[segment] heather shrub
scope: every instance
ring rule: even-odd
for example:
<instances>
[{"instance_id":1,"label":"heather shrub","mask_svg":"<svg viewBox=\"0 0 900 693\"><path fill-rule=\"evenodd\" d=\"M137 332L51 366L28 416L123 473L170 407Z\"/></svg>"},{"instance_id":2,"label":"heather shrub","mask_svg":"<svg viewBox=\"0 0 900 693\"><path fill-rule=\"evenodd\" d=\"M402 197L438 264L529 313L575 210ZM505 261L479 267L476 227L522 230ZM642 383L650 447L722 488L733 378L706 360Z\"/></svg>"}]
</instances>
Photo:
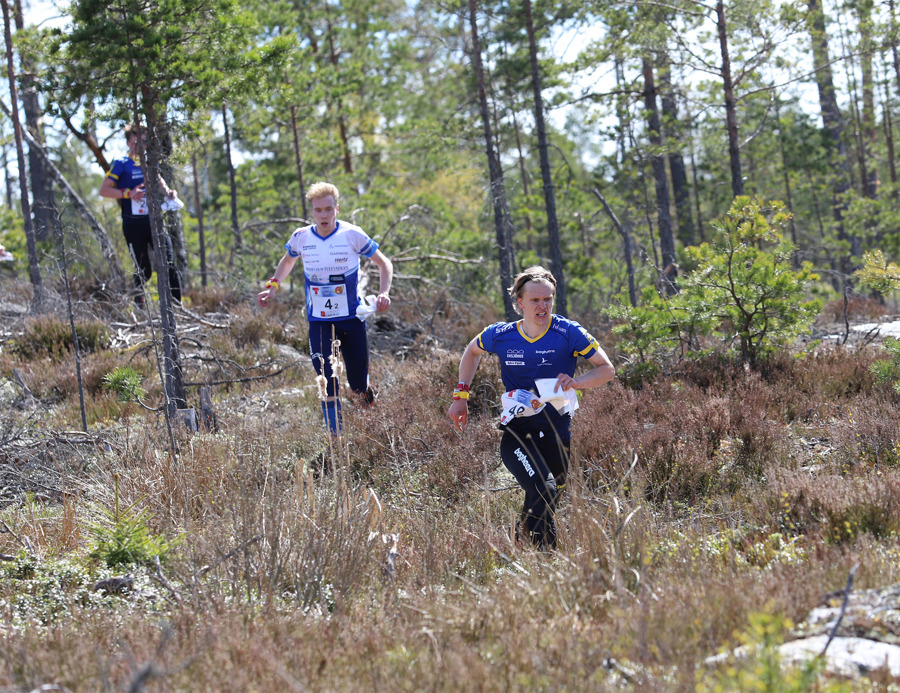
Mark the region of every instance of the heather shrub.
<instances>
[{"instance_id":1,"label":"heather shrub","mask_svg":"<svg viewBox=\"0 0 900 693\"><path fill-rule=\"evenodd\" d=\"M190 297L191 311L199 313L218 313L229 312L235 307L247 301L248 297L231 288L220 286L195 287L187 290L186 295Z\"/></svg>"},{"instance_id":2,"label":"heather shrub","mask_svg":"<svg viewBox=\"0 0 900 693\"><path fill-rule=\"evenodd\" d=\"M847 478L831 474L811 475L807 473L786 471L779 474L766 490L767 511L778 517L779 525L783 532L820 536L826 541L842 544L852 542L862 535L885 538L900 530L900 477L894 471L887 475L874 474Z\"/></svg>"},{"instance_id":3,"label":"heather shrub","mask_svg":"<svg viewBox=\"0 0 900 693\"><path fill-rule=\"evenodd\" d=\"M71 324L52 315L38 317L25 323L25 336L13 341L12 350L26 360L31 360L38 357L47 356L54 360L60 360L73 350L73 338ZM75 332L78 338L79 347L82 352L98 351L107 347L109 340L108 328L102 322L93 320L75 322Z\"/></svg>"}]
</instances>

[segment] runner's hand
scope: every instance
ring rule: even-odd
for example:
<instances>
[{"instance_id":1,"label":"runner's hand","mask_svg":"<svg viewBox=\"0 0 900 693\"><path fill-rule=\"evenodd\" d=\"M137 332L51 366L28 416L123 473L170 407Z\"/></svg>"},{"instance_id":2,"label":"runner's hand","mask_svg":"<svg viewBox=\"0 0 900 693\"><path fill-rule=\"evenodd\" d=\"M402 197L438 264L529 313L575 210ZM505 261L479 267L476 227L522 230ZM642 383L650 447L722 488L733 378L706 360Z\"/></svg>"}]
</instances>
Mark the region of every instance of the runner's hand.
<instances>
[{"instance_id":1,"label":"runner's hand","mask_svg":"<svg viewBox=\"0 0 900 693\"><path fill-rule=\"evenodd\" d=\"M260 307L265 308L267 307L271 298L274 293L274 287L270 287L258 293L257 300Z\"/></svg>"},{"instance_id":2,"label":"runner's hand","mask_svg":"<svg viewBox=\"0 0 900 693\"><path fill-rule=\"evenodd\" d=\"M453 402L448 411L448 416L458 430L462 431L467 424L468 414L468 408L467 401L463 399L456 399Z\"/></svg>"}]
</instances>

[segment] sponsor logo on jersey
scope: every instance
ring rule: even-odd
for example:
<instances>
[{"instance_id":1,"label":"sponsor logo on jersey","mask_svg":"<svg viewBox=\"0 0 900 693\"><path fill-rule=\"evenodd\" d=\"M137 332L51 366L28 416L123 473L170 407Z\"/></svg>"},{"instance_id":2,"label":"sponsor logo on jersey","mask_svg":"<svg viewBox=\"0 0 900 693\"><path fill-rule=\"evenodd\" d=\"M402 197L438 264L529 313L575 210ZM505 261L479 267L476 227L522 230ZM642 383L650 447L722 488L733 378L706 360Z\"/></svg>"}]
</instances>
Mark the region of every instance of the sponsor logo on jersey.
<instances>
[{"instance_id":1,"label":"sponsor logo on jersey","mask_svg":"<svg viewBox=\"0 0 900 693\"><path fill-rule=\"evenodd\" d=\"M539 366L543 365L547 365L551 364L551 361L550 361L545 358L543 356L540 364L538 364Z\"/></svg>"},{"instance_id":2,"label":"sponsor logo on jersey","mask_svg":"<svg viewBox=\"0 0 900 693\"><path fill-rule=\"evenodd\" d=\"M316 249L316 245L314 244L309 244L311 245L306 245L302 246L301 250L303 251Z\"/></svg>"},{"instance_id":3,"label":"sponsor logo on jersey","mask_svg":"<svg viewBox=\"0 0 900 693\"><path fill-rule=\"evenodd\" d=\"M516 456L522 464L529 477L534 477L535 472L529 461L527 457L520 448L517 448L514 454L517 455Z\"/></svg>"},{"instance_id":4,"label":"sponsor logo on jersey","mask_svg":"<svg viewBox=\"0 0 900 693\"><path fill-rule=\"evenodd\" d=\"M548 354L552 354L556 352L556 350L554 349L550 349L548 350L536 350L535 353L539 355Z\"/></svg>"},{"instance_id":5,"label":"sponsor logo on jersey","mask_svg":"<svg viewBox=\"0 0 900 693\"><path fill-rule=\"evenodd\" d=\"M509 349L507 352L507 358L524 358L524 351L520 349Z\"/></svg>"},{"instance_id":6,"label":"sponsor logo on jersey","mask_svg":"<svg viewBox=\"0 0 900 693\"><path fill-rule=\"evenodd\" d=\"M524 361L510 361L508 360L504 362L506 365L517 366L522 366L526 365Z\"/></svg>"},{"instance_id":7,"label":"sponsor logo on jersey","mask_svg":"<svg viewBox=\"0 0 900 693\"><path fill-rule=\"evenodd\" d=\"M334 258L334 262L341 264L345 264L349 261L349 257L347 256L342 256L344 257L340 257Z\"/></svg>"},{"instance_id":8,"label":"sponsor logo on jersey","mask_svg":"<svg viewBox=\"0 0 900 693\"><path fill-rule=\"evenodd\" d=\"M335 295L339 295L343 294L344 288L344 286L336 286L338 287L334 287L334 291Z\"/></svg>"},{"instance_id":9,"label":"sponsor logo on jersey","mask_svg":"<svg viewBox=\"0 0 900 693\"><path fill-rule=\"evenodd\" d=\"M344 280L344 275L340 274L333 274L329 276L329 282L334 283L342 283Z\"/></svg>"},{"instance_id":10,"label":"sponsor logo on jersey","mask_svg":"<svg viewBox=\"0 0 900 693\"><path fill-rule=\"evenodd\" d=\"M500 334L504 332L514 328L517 323L513 322L511 323L507 323L497 327L495 330L495 334Z\"/></svg>"}]
</instances>

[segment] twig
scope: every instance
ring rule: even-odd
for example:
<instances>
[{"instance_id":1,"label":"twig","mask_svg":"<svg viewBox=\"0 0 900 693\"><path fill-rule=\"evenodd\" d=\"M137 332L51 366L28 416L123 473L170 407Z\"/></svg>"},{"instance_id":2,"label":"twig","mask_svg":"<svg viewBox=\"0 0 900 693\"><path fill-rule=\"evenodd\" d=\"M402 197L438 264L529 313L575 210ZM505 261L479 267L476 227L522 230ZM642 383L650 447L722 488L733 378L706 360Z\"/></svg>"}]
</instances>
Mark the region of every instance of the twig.
<instances>
[{"instance_id":1,"label":"twig","mask_svg":"<svg viewBox=\"0 0 900 693\"><path fill-rule=\"evenodd\" d=\"M264 536L260 534L244 542L220 557L210 565L202 567L198 571L194 573L194 578L201 577L217 567L222 563L230 558L250 545L261 540Z\"/></svg>"},{"instance_id":2,"label":"twig","mask_svg":"<svg viewBox=\"0 0 900 693\"><path fill-rule=\"evenodd\" d=\"M159 556L154 556L154 561L156 569L155 574L151 574L150 577L156 580L164 587L168 590L177 603L181 604L182 600L181 595L174 588L162 572Z\"/></svg>"},{"instance_id":3,"label":"twig","mask_svg":"<svg viewBox=\"0 0 900 693\"><path fill-rule=\"evenodd\" d=\"M394 580L395 566L396 560L399 554L398 544L399 542L399 534L394 533L389 535L382 535L383 541L391 541L384 567L384 577L387 582L392 584Z\"/></svg>"},{"instance_id":4,"label":"twig","mask_svg":"<svg viewBox=\"0 0 900 693\"><path fill-rule=\"evenodd\" d=\"M860 563L856 563L850 571L846 587L844 591L844 598L840 613L836 622L832 629L828 639L819 656L823 657L835 636L845 614L848 603L851 590L855 575L859 568Z\"/></svg>"},{"instance_id":5,"label":"twig","mask_svg":"<svg viewBox=\"0 0 900 693\"><path fill-rule=\"evenodd\" d=\"M27 537L21 537L15 532L11 529L5 521L1 521L2 525L5 532L10 534L30 553L28 554L34 555L34 551L33 547Z\"/></svg>"}]
</instances>

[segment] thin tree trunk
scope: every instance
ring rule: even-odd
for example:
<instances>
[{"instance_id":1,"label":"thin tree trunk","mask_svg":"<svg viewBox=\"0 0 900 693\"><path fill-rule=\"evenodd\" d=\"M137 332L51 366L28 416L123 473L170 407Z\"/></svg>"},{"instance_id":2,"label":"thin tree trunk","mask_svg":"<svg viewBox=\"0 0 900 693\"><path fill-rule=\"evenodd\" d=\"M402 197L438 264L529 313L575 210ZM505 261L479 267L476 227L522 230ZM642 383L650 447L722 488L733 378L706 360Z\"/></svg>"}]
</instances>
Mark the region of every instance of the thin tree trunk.
<instances>
[{"instance_id":1,"label":"thin tree trunk","mask_svg":"<svg viewBox=\"0 0 900 693\"><path fill-rule=\"evenodd\" d=\"M893 186L897 186L898 178L895 156L895 148L894 144L892 118L887 100L882 104L883 116L883 124L888 157L890 179ZM894 198L897 192L895 188Z\"/></svg>"},{"instance_id":2,"label":"thin tree trunk","mask_svg":"<svg viewBox=\"0 0 900 693\"><path fill-rule=\"evenodd\" d=\"M173 249L176 268L181 278L182 290L187 289L189 278L186 246L184 236L184 227L181 215L176 210L162 214L166 230L173 242ZM160 170L163 180L174 190L178 191L179 187L175 169L171 164L171 158L173 151L173 145L168 120L164 115L160 120Z\"/></svg>"},{"instance_id":3,"label":"thin tree trunk","mask_svg":"<svg viewBox=\"0 0 900 693\"><path fill-rule=\"evenodd\" d=\"M112 277L117 287L122 288L126 287L126 279L116 255L114 247L104 227L100 223L61 172L55 165L44 148L33 137L27 130L23 130L23 135L31 150L37 152L42 159L46 169L55 179L62 188L72 205L93 231L104 258L109 266ZM4 102L0 100L0 109L12 120L12 113L10 109Z\"/></svg>"},{"instance_id":4,"label":"thin tree trunk","mask_svg":"<svg viewBox=\"0 0 900 693\"><path fill-rule=\"evenodd\" d=\"M172 304L171 286L169 280L166 235L166 230L163 222L161 204L164 196L160 183L160 121L155 112L157 99L148 89L143 89L143 99L147 124L146 153L141 159L147 163L145 182L149 197L149 216L154 245L162 337L167 416L170 422L174 420L178 408L186 407L186 395L177 337L176 322Z\"/></svg>"},{"instance_id":5,"label":"thin tree trunk","mask_svg":"<svg viewBox=\"0 0 900 693\"><path fill-rule=\"evenodd\" d=\"M37 253L36 242L30 207L23 140L23 133L18 110L18 98L14 63L9 4L7 0L1 0L3 15L8 77L11 103L11 116L16 147L22 210L29 263L29 276L33 289L31 311L40 314L49 310L49 297L43 284Z\"/></svg>"},{"instance_id":6,"label":"thin tree trunk","mask_svg":"<svg viewBox=\"0 0 900 693\"><path fill-rule=\"evenodd\" d=\"M54 225L61 256L60 267L64 282L66 296L68 317L73 340L73 350L75 359L77 383L83 432L88 433L85 404L80 347L74 317L74 312L72 306L71 291L69 279L64 233L59 215L54 214Z\"/></svg>"},{"instance_id":7,"label":"thin tree trunk","mask_svg":"<svg viewBox=\"0 0 900 693\"><path fill-rule=\"evenodd\" d=\"M338 97L336 104L336 109L339 133L342 149L342 156L344 172L348 174L353 174L353 168L349 142L348 130L345 119L342 100ZM333 26L330 13L330 7L326 2L327 27L327 31L329 51L329 59L333 67L337 70L339 62L333 36Z\"/></svg>"},{"instance_id":8,"label":"thin tree trunk","mask_svg":"<svg viewBox=\"0 0 900 693\"><path fill-rule=\"evenodd\" d=\"M597 188L593 188L593 192L600 201L614 225L616 229L623 239L624 253L626 264L629 295L630 304L634 307L637 307L637 299L632 254L632 244L630 231L622 225L606 200Z\"/></svg>"},{"instance_id":9,"label":"thin tree trunk","mask_svg":"<svg viewBox=\"0 0 900 693\"><path fill-rule=\"evenodd\" d=\"M523 5L525 16L526 30L528 35L530 64L533 90L535 122L548 227L548 233L550 241L552 270L557 282L556 301L556 312L563 316L567 316L567 295L559 226L555 203L555 195L549 157L547 136L543 110L541 79L531 0L524 0Z\"/></svg>"},{"instance_id":10,"label":"thin tree trunk","mask_svg":"<svg viewBox=\"0 0 900 693\"><path fill-rule=\"evenodd\" d=\"M878 196L878 179L877 162L873 154L877 141L877 132L875 108L874 88L873 52L871 7L867 1L857 5L860 13L859 20L861 45L862 49L861 64L863 107L861 128L862 146L862 153L866 166L866 174L863 180L865 195L872 200Z\"/></svg>"},{"instance_id":11,"label":"thin tree trunk","mask_svg":"<svg viewBox=\"0 0 900 693\"><path fill-rule=\"evenodd\" d=\"M231 220L233 239L233 245L230 265L234 257L242 248L242 242L238 220L237 195L236 176L231 153L231 135L228 120L228 114L227 105L223 104L222 109L227 166L228 167L230 191L231 203Z\"/></svg>"},{"instance_id":12,"label":"thin tree trunk","mask_svg":"<svg viewBox=\"0 0 900 693\"><path fill-rule=\"evenodd\" d=\"M793 211L792 193L789 172L786 159L785 138L780 116L780 100L777 93L774 98L776 122L778 126L778 137L779 149L781 160L781 167L787 207L791 214L789 223L790 227L791 240L795 248L794 252L791 259L794 269L799 268L798 242Z\"/></svg>"},{"instance_id":13,"label":"thin tree trunk","mask_svg":"<svg viewBox=\"0 0 900 693\"><path fill-rule=\"evenodd\" d=\"M191 159L193 179L193 191L195 210L198 228L201 281L202 287L206 288L208 284L208 279L206 258L205 233L202 203L200 192L200 184L198 172L196 153L192 152Z\"/></svg>"},{"instance_id":14,"label":"thin tree trunk","mask_svg":"<svg viewBox=\"0 0 900 693\"><path fill-rule=\"evenodd\" d=\"M660 92L664 131L669 152L668 157L676 215L677 235L683 246L693 245L695 232L691 209L690 192L684 158L680 150L682 144L681 129L679 124L675 94L671 81L668 54L660 63L659 74L661 87Z\"/></svg>"},{"instance_id":15,"label":"thin tree trunk","mask_svg":"<svg viewBox=\"0 0 900 693\"><path fill-rule=\"evenodd\" d=\"M810 31L812 43L817 85L824 126L829 136L831 147L831 161L834 174L832 182L832 211L838 238L850 242L851 256L860 256L859 238L849 236L844 228L843 218L847 203L845 197L850 187L850 177L849 162L843 137L843 123L837 101L830 61L825 16L820 4L820 0L808 0L808 7L811 20ZM841 264L843 273L849 274L853 264L848 258L843 258Z\"/></svg>"},{"instance_id":16,"label":"thin tree trunk","mask_svg":"<svg viewBox=\"0 0 900 693\"><path fill-rule=\"evenodd\" d=\"M662 262L659 268L659 278L669 295L678 292L674 281L677 274L674 240L671 222L669 192L662 144L660 120L656 97L656 90L651 60L645 57L642 60L642 67L645 91L644 92L649 139L651 147L651 165L654 179L658 229Z\"/></svg>"},{"instance_id":17,"label":"thin tree trunk","mask_svg":"<svg viewBox=\"0 0 900 693\"><path fill-rule=\"evenodd\" d=\"M723 84L726 115L726 125L728 136L728 147L731 173L732 193L736 197L744 194L743 179L741 168L739 135L736 112L736 105L728 45L727 24L723 0L718 0L716 4L716 11L719 43L722 60L721 73Z\"/></svg>"},{"instance_id":18,"label":"thin tree trunk","mask_svg":"<svg viewBox=\"0 0 900 693\"><path fill-rule=\"evenodd\" d=\"M42 158L29 147L28 157L36 239L40 241L50 237L55 217L55 204L50 180L45 171ZM43 138L40 126L41 111L33 77L34 68L31 60L24 50L20 50L20 77L22 85L21 95L26 127L38 142L42 142ZM16 0L14 8L14 20L17 31L24 30L24 23L21 0Z\"/></svg>"},{"instance_id":19,"label":"thin tree trunk","mask_svg":"<svg viewBox=\"0 0 900 693\"><path fill-rule=\"evenodd\" d=\"M298 130L297 117L297 109L295 105L291 105L291 121L294 147L295 161L297 170L302 210L302 218L308 219L307 207L305 194L306 190L304 181L300 142Z\"/></svg>"},{"instance_id":20,"label":"thin tree trunk","mask_svg":"<svg viewBox=\"0 0 900 693\"><path fill-rule=\"evenodd\" d=\"M494 217L499 269L504 306L506 318L511 321L517 318L512 299L506 289L512 285L512 277L507 229L509 221L503 178L502 168L494 147L482 60L480 44L478 36L476 0L467 0L472 38L472 61L476 76L479 104L485 140L485 148L489 168L491 201L494 213Z\"/></svg>"},{"instance_id":21,"label":"thin tree trunk","mask_svg":"<svg viewBox=\"0 0 900 693\"><path fill-rule=\"evenodd\" d=\"M889 0L889 38L892 54L892 62L894 70L894 76L898 91L900 94L900 51L898 51L897 27L894 0Z\"/></svg>"},{"instance_id":22,"label":"thin tree trunk","mask_svg":"<svg viewBox=\"0 0 900 693\"><path fill-rule=\"evenodd\" d=\"M530 193L525 159L522 145L521 130L514 110L512 114L513 129L517 150L517 155L523 196L527 202ZM529 210L530 205L526 203L524 218L525 230L530 231L532 227ZM530 234L526 236L528 239L528 249L533 249L531 243L531 237Z\"/></svg>"}]
</instances>

